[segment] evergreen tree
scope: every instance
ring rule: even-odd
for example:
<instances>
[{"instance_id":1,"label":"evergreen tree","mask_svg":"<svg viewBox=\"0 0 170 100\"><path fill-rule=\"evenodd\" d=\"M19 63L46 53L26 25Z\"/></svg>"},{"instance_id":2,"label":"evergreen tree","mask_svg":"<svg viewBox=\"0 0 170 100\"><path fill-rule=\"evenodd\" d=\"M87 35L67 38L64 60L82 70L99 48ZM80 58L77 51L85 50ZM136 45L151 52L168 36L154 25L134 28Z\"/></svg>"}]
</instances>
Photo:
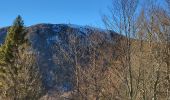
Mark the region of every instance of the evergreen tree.
<instances>
[{"instance_id":1,"label":"evergreen tree","mask_svg":"<svg viewBox=\"0 0 170 100\"><path fill-rule=\"evenodd\" d=\"M23 20L22 19L20 15L15 19L15 20L12 27L11 26L8 32L7 37L5 41L5 44L3 50L4 48L4 52L5 56L4 54L5 59L4 57L5 62L12 63L13 63L14 60L13 59L15 58L15 54L19 52L18 49L20 48L18 47L26 43L26 41L25 37L26 33Z\"/></svg>"},{"instance_id":2,"label":"evergreen tree","mask_svg":"<svg viewBox=\"0 0 170 100\"><path fill-rule=\"evenodd\" d=\"M26 48L29 48L29 44L26 38L26 33L23 20L22 20L21 16L18 16L15 20L12 26L9 28L5 42L0 48L0 94L0 99L2 94L10 99L15 100L26 100L26 98L30 98L31 100L35 100L41 96L42 90L43 89L39 69L35 61L36 61L35 55L27 55L26 52Z\"/></svg>"},{"instance_id":3,"label":"evergreen tree","mask_svg":"<svg viewBox=\"0 0 170 100\"><path fill-rule=\"evenodd\" d=\"M18 15L13 24L9 29L7 33L7 36L5 40L5 43L1 46L0 51L0 76L1 74L0 79L0 85L3 85L1 86L7 88L11 86L15 87L18 84L15 84L16 79L18 70L17 66L14 66L15 58L16 60L17 55L19 55L19 47L24 44L26 43L25 36L26 34L23 21L20 15ZM9 83L9 79L13 80L12 81L12 85L11 83L10 81Z\"/></svg>"}]
</instances>

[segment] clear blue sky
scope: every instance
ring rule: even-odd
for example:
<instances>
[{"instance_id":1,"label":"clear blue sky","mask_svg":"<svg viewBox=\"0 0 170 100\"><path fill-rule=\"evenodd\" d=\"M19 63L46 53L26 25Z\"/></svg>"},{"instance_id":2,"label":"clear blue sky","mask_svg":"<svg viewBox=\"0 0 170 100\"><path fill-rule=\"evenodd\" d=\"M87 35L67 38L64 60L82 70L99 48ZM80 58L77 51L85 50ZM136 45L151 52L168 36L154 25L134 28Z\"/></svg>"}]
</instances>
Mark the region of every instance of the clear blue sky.
<instances>
[{"instance_id":1,"label":"clear blue sky","mask_svg":"<svg viewBox=\"0 0 170 100\"><path fill-rule=\"evenodd\" d=\"M25 22L25 25L29 26L34 24L41 23L51 23L55 24L62 23L68 23L82 25L91 25L99 27L102 27L101 14L102 13L106 13L108 9L106 8L112 3L111 0L0 0L0 27L8 26L11 25L16 16L19 14L22 16Z\"/></svg>"}]
</instances>

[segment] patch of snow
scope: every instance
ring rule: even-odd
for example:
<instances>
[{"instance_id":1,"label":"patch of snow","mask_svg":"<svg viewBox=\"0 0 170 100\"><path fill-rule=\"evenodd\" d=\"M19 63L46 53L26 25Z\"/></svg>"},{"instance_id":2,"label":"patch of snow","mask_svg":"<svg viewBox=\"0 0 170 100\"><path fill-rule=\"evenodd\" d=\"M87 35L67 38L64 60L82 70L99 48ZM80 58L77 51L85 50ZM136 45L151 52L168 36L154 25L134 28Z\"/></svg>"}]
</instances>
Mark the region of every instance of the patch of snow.
<instances>
[{"instance_id":1,"label":"patch of snow","mask_svg":"<svg viewBox=\"0 0 170 100\"><path fill-rule=\"evenodd\" d=\"M50 37L45 40L47 40L47 44L58 42L60 41L57 35L53 36L50 36Z\"/></svg>"},{"instance_id":2,"label":"patch of snow","mask_svg":"<svg viewBox=\"0 0 170 100\"><path fill-rule=\"evenodd\" d=\"M106 34L107 30L99 28L88 26L83 27L94 31L105 32Z\"/></svg>"},{"instance_id":3,"label":"patch of snow","mask_svg":"<svg viewBox=\"0 0 170 100\"><path fill-rule=\"evenodd\" d=\"M53 29L53 31L57 33L61 31L58 29Z\"/></svg>"},{"instance_id":4,"label":"patch of snow","mask_svg":"<svg viewBox=\"0 0 170 100\"><path fill-rule=\"evenodd\" d=\"M81 32L86 34L86 36L89 32L89 30L94 31L101 32L108 33L108 31L104 29L97 28L86 25L87 26L76 25L72 24L68 24L68 26L72 28L79 29L80 31Z\"/></svg>"},{"instance_id":5,"label":"patch of snow","mask_svg":"<svg viewBox=\"0 0 170 100\"><path fill-rule=\"evenodd\" d=\"M83 27L85 26L76 25L72 24L68 24L69 27L77 29L81 32L78 33L83 33L87 35L88 31L89 30Z\"/></svg>"},{"instance_id":6,"label":"patch of snow","mask_svg":"<svg viewBox=\"0 0 170 100\"><path fill-rule=\"evenodd\" d=\"M53 31L57 33L60 32L60 27L56 24L52 26Z\"/></svg>"},{"instance_id":7,"label":"patch of snow","mask_svg":"<svg viewBox=\"0 0 170 100\"><path fill-rule=\"evenodd\" d=\"M68 24L69 27L74 28L79 28L83 27L83 26L72 24Z\"/></svg>"}]
</instances>

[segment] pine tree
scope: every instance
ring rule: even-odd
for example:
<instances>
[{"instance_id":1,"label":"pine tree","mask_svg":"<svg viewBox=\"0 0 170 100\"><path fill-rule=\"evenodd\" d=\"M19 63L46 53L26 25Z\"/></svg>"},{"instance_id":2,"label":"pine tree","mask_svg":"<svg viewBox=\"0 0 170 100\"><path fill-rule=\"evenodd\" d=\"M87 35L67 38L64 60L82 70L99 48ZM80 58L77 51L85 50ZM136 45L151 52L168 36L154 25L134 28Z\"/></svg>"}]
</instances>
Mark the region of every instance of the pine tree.
<instances>
[{"instance_id":1,"label":"pine tree","mask_svg":"<svg viewBox=\"0 0 170 100\"><path fill-rule=\"evenodd\" d=\"M5 62L12 63L14 58L15 58L15 54L19 52L19 46L21 46L21 45L26 43L26 41L25 37L26 33L23 20L22 19L20 15L15 19L15 20L12 27L9 29L6 40L5 39L4 52L5 56L4 54L5 59L4 57ZM13 53L14 52L16 53Z\"/></svg>"},{"instance_id":2,"label":"pine tree","mask_svg":"<svg viewBox=\"0 0 170 100\"><path fill-rule=\"evenodd\" d=\"M10 99L15 100L26 100L24 99L29 98L32 100L39 98L41 95L43 88L39 71L39 69L35 61L36 58L35 55L27 55L26 52L26 48L30 47L29 43L26 38L26 33L23 20L22 20L21 16L18 16L15 20L13 24L10 28L7 34L7 36L5 40L5 42L0 48L0 99L2 94Z\"/></svg>"},{"instance_id":3,"label":"pine tree","mask_svg":"<svg viewBox=\"0 0 170 100\"><path fill-rule=\"evenodd\" d=\"M26 43L25 35L26 35L24 24L22 19L20 15L18 15L13 24L9 29L7 33L7 38L6 36L5 43L1 46L0 51L0 90L1 88L1 87L5 87L6 89L12 86L15 87L17 82L16 78L18 70L17 66L14 66L15 58L16 60L17 55L19 55L19 47L24 44ZM11 82L9 82L10 80L11 78Z\"/></svg>"}]
</instances>

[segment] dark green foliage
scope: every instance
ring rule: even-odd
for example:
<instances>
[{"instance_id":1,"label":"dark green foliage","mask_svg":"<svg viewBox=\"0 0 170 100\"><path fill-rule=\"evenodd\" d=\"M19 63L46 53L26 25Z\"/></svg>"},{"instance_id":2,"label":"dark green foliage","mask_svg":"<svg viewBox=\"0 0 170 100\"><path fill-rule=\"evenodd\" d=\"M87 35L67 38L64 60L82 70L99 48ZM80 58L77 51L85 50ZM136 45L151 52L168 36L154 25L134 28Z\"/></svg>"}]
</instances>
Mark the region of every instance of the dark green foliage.
<instances>
[{"instance_id":1,"label":"dark green foliage","mask_svg":"<svg viewBox=\"0 0 170 100\"><path fill-rule=\"evenodd\" d=\"M20 46L26 42L25 38L26 32L25 33L24 23L21 17L22 16L18 16L15 20L13 24L13 26L11 26L9 30L6 38L5 43L3 47L4 57L5 57L4 60L9 63L12 63L13 61L13 59L15 55L13 52L18 53L19 46Z\"/></svg>"}]
</instances>

